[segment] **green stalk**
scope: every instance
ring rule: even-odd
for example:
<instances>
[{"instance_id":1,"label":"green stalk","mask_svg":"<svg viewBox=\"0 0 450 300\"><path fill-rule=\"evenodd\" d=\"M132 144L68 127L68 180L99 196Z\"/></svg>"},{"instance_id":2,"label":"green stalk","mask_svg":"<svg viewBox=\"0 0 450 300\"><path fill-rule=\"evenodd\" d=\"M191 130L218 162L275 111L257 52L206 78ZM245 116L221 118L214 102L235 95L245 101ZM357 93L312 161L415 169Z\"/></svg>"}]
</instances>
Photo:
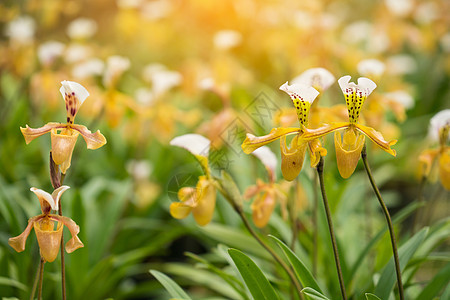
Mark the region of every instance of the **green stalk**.
<instances>
[{"instance_id":1,"label":"green stalk","mask_svg":"<svg viewBox=\"0 0 450 300\"><path fill-rule=\"evenodd\" d=\"M375 182L368 164L366 148L365 144L362 150L361 155L366 172L373 189L381 206L387 222L389 230L392 247L394 258L397 280L398 287L400 300L404 300L404 294L402 280L401 275L401 271L397 248L394 230L391 218L388 210L382 198L379 190Z\"/></svg>"},{"instance_id":2,"label":"green stalk","mask_svg":"<svg viewBox=\"0 0 450 300\"><path fill-rule=\"evenodd\" d=\"M38 298L36 299L41 300L42 293L43 281L43 277L44 265L45 261L43 257L42 256L40 260L39 271L39 281Z\"/></svg>"},{"instance_id":3,"label":"green stalk","mask_svg":"<svg viewBox=\"0 0 450 300\"><path fill-rule=\"evenodd\" d=\"M318 174L321 192L326 213L327 221L329 229L332 244L336 267L337 270L340 287L342 298L345 300L347 299L344 282L341 267L338 250L332 220L328 202L324 183L323 170L324 162L321 156L319 163L316 168Z\"/></svg>"},{"instance_id":4,"label":"green stalk","mask_svg":"<svg viewBox=\"0 0 450 300\"><path fill-rule=\"evenodd\" d=\"M314 173L313 186L314 184L314 193L312 217L313 233L313 242L312 261L312 265L313 269L312 270L314 278L317 274L317 269L318 247L318 223L317 219L318 213L318 204L319 198L318 200L317 185L318 177L317 173Z\"/></svg>"}]
</instances>

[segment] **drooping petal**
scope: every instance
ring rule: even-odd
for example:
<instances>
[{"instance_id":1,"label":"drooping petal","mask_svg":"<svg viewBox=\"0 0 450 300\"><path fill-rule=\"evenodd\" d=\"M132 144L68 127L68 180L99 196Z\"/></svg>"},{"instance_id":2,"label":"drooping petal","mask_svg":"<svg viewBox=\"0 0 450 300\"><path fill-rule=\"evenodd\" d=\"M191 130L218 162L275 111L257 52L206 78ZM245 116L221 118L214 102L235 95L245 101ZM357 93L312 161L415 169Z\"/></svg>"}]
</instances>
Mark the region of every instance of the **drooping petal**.
<instances>
[{"instance_id":1,"label":"drooping petal","mask_svg":"<svg viewBox=\"0 0 450 300\"><path fill-rule=\"evenodd\" d=\"M358 133L351 129L347 129L344 134L343 140L341 140L341 135L339 131L336 131L334 137L335 141L335 145L337 164L340 175L344 178L350 177L353 173L356 167L359 160L362 149L364 145L365 140L365 136Z\"/></svg>"},{"instance_id":2,"label":"drooping petal","mask_svg":"<svg viewBox=\"0 0 450 300\"><path fill-rule=\"evenodd\" d=\"M193 216L198 225L203 226L207 225L211 220L213 216L216 202L216 189L213 183L204 176L201 176L197 186L198 201L198 205L192 210Z\"/></svg>"},{"instance_id":3,"label":"drooping petal","mask_svg":"<svg viewBox=\"0 0 450 300\"><path fill-rule=\"evenodd\" d=\"M182 202L173 202L170 206L170 213L174 218L179 219L184 219L189 215L193 208L197 206L198 202L197 197L197 192L196 188L190 187L182 187L178 192L178 199Z\"/></svg>"},{"instance_id":4,"label":"drooping petal","mask_svg":"<svg viewBox=\"0 0 450 300\"><path fill-rule=\"evenodd\" d=\"M100 132L100 130L98 130L94 133L93 133L86 127L82 125L73 124L72 128L80 133L84 139L87 145L87 148L93 150L97 149L101 147L107 143L106 139Z\"/></svg>"},{"instance_id":5,"label":"drooping petal","mask_svg":"<svg viewBox=\"0 0 450 300\"><path fill-rule=\"evenodd\" d=\"M311 86L306 85L301 83L298 83L290 85L286 81L279 89L289 94L293 102L297 112L297 116L301 125L307 126L309 110L314 100L319 94L317 90Z\"/></svg>"},{"instance_id":6,"label":"drooping petal","mask_svg":"<svg viewBox=\"0 0 450 300\"><path fill-rule=\"evenodd\" d=\"M65 185L63 186L61 186L53 191L52 196L56 204L56 209L54 210L58 210L59 208L59 204L61 195L68 189L71 187Z\"/></svg>"},{"instance_id":7,"label":"drooping petal","mask_svg":"<svg viewBox=\"0 0 450 300\"><path fill-rule=\"evenodd\" d=\"M8 243L15 251L20 252L24 251L25 247L26 241L33 227L34 223L43 217L42 215L28 219L28 224L26 228L20 235L15 237L9 238Z\"/></svg>"},{"instance_id":8,"label":"drooping petal","mask_svg":"<svg viewBox=\"0 0 450 300\"><path fill-rule=\"evenodd\" d=\"M303 139L308 141L319 138L337 130L343 129L349 127L351 123L345 122L335 122L337 123L326 124L321 127L314 129L303 128L304 132L302 136Z\"/></svg>"},{"instance_id":9,"label":"drooping petal","mask_svg":"<svg viewBox=\"0 0 450 300\"><path fill-rule=\"evenodd\" d=\"M51 133L52 155L53 160L55 164L60 165L61 172L65 174L66 170L70 167L72 154L79 134L78 132L73 130L64 128L59 134L57 129L52 129Z\"/></svg>"},{"instance_id":10,"label":"drooping petal","mask_svg":"<svg viewBox=\"0 0 450 300\"><path fill-rule=\"evenodd\" d=\"M338 81L339 85L345 97L346 102L349 115L349 119L351 123L357 123L361 109L366 99L376 87L376 85L373 81L369 79L361 76L358 80L358 85L352 82L350 82L351 76L347 75L342 77Z\"/></svg>"},{"instance_id":11,"label":"drooping petal","mask_svg":"<svg viewBox=\"0 0 450 300\"><path fill-rule=\"evenodd\" d=\"M446 150L442 152L439 158L439 170L440 180L445 189L450 190L450 148L447 148Z\"/></svg>"},{"instance_id":12,"label":"drooping petal","mask_svg":"<svg viewBox=\"0 0 450 300\"><path fill-rule=\"evenodd\" d=\"M34 223L34 228L37 238L40 250L41 256L48 262L53 262L56 258L59 252L60 247L63 228L62 223L58 222L56 230L54 230L54 221L50 219L46 218L42 218L42 219Z\"/></svg>"},{"instance_id":13,"label":"drooping petal","mask_svg":"<svg viewBox=\"0 0 450 300\"><path fill-rule=\"evenodd\" d=\"M274 153L266 146L262 146L251 153L255 156L262 162L268 171L271 178L274 179L276 167L278 162L276 157Z\"/></svg>"},{"instance_id":14,"label":"drooping petal","mask_svg":"<svg viewBox=\"0 0 450 300\"><path fill-rule=\"evenodd\" d=\"M197 134L187 134L180 136L176 137L170 141L170 145L179 147L183 148L187 150L196 156L201 156L208 157L211 143L210 140L201 135Z\"/></svg>"},{"instance_id":15,"label":"drooping petal","mask_svg":"<svg viewBox=\"0 0 450 300\"><path fill-rule=\"evenodd\" d=\"M80 229L78 225L71 219L67 217L55 215L50 215L51 218L56 221L60 222L66 226L69 230L71 234L72 238L65 244L65 248L67 253L71 253L79 248L84 247L84 245L81 241L77 236L80 231Z\"/></svg>"},{"instance_id":16,"label":"drooping petal","mask_svg":"<svg viewBox=\"0 0 450 300\"><path fill-rule=\"evenodd\" d=\"M56 123L50 122L52 123L48 123L42 127L34 129L35 128L30 128L27 124L25 128L20 127L20 129L25 139L27 145L31 142L31 141L40 136L51 131L53 129L61 129L66 127L66 124Z\"/></svg>"},{"instance_id":17,"label":"drooping petal","mask_svg":"<svg viewBox=\"0 0 450 300\"><path fill-rule=\"evenodd\" d=\"M43 214L49 214L51 210L58 210L58 203L56 203L54 198L48 193L40 189L38 189L33 187L29 190L36 194L39 200L41 205L41 209Z\"/></svg>"},{"instance_id":18,"label":"drooping petal","mask_svg":"<svg viewBox=\"0 0 450 300\"><path fill-rule=\"evenodd\" d=\"M187 217L191 212L192 211L192 207L182 202L172 202L170 206L170 213L172 216L173 217L177 219L183 219Z\"/></svg>"},{"instance_id":19,"label":"drooping petal","mask_svg":"<svg viewBox=\"0 0 450 300\"><path fill-rule=\"evenodd\" d=\"M259 194L258 196L253 202L251 206L253 222L257 228L262 228L266 226L270 218L275 206L276 201L274 197L273 192L267 191L269 192L264 192Z\"/></svg>"},{"instance_id":20,"label":"drooping petal","mask_svg":"<svg viewBox=\"0 0 450 300\"><path fill-rule=\"evenodd\" d=\"M281 158L281 168L283 177L288 181L291 181L295 179L301 171L308 143L308 142L303 140L298 134L292 139L289 149L286 144L286 139L283 135L280 140Z\"/></svg>"},{"instance_id":21,"label":"drooping petal","mask_svg":"<svg viewBox=\"0 0 450 300\"><path fill-rule=\"evenodd\" d=\"M241 146L245 154L249 154L260 147L272 142L281 137L290 134L299 133L301 129L297 128L286 128L281 127L277 128L273 128L269 134L264 136L257 137L253 135L248 133L246 138Z\"/></svg>"},{"instance_id":22,"label":"drooping petal","mask_svg":"<svg viewBox=\"0 0 450 300\"><path fill-rule=\"evenodd\" d=\"M324 91L330 87L334 83L336 79L335 79L334 75L327 70L319 67L320 68L312 68L307 70L292 80L292 84L300 83L308 85L313 87L320 92Z\"/></svg>"},{"instance_id":23,"label":"drooping petal","mask_svg":"<svg viewBox=\"0 0 450 300\"><path fill-rule=\"evenodd\" d=\"M61 82L60 92L65 101L66 105L67 117L67 122L73 124L73 121L77 113L79 108L85 100L89 95L89 93L81 84L71 81L67 81L65 80Z\"/></svg>"},{"instance_id":24,"label":"drooping petal","mask_svg":"<svg viewBox=\"0 0 450 300\"><path fill-rule=\"evenodd\" d=\"M396 151L393 149L391 149L391 146L396 144L398 140L394 140L387 142L384 138L381 133L370 127L364 126L359 124L355 124L353 125L357 128L356 129L363 133L368 137L381 148L388 153L394 156L396 156Z\"/></svg>"}]
</instances>

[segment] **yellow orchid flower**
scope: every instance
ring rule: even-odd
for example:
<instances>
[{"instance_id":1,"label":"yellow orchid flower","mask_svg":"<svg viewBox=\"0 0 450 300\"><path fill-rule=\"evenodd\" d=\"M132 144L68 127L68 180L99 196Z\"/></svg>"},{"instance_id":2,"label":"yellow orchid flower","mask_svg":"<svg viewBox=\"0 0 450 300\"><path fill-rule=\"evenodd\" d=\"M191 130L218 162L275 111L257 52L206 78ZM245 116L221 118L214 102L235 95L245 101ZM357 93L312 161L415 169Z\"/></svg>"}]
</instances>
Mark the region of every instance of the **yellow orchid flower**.
<instances>
[{"instance_id":1,"label":"yellow orchid flower","mask_svg":"<svg viewBox=\"0 0 450 300\"><path fill-rule=\"evenodd\" d=\"M436 159L438 161L439 169L439 174L440 180L445 189L450 190L450 146L447 146L447 143L450 139L450 109L446 109L436 114L430 121L429 136L431 140L439 142L440 147L437 149L427 149L423 151L419 157L422 175L427 176L430 174L433 163Z\"/></svg>"},{"instance_id":2,"label":"yellow orchid flower","mask_svg":"<svg viewBox=\"0 0 450 300\"><path fill-rule=\"evenodd\" d=\"M177 219L184 219L192 212L195 221L201 226L207 225L212 219L214 212L216 200L216 188L213 180L210 175L210 171L208 163L208 158L211 141L204 137L198 134L187 134L174 138L170 143L170 145L181 147L192 153L200 163L205 173L205 176L200 176L196 188L190 187L183 187L178 192L178 198L181 202L173 202L170 206L170 212L173 217Z\"/></svg>"},{"instance_id":3,"label":"yellow orchid flower","mask_svg":"<svg viewBox=\"0 0 450 300\"><path fill-rule=\"evenodd\" d=\"M312 104L319 93L315 88L301 83L296 83L289 86L287 82L280 87L280 90L284 91L291 97L297 112L297 116L302 128L285 128L281 127L272 129L268 135L257 137L249 133L241 146L245 154L249 154L260 147L272 142L277 139L280 139L280 144L282 159L281 168L283 176L286 180L291 181L297 177L302 168L303 163L306 151L308 150L311 157L311 167L316 166L321 156L326 156L326 150L322 148L320 142L313 139L307 141L303 139L304 129L308 124L309 111ZM296 134L288 147L286 144L286 136L292 134Z\"/></svg>"},{"instance_id":4,"label":"yellow orchid flower","mask_svg":"<svg viewBox=\"0 0 450 300\"><path fill-rule=\"evenodd\" d=\"M16 237L10 238L8 242L11 247L18 252L24 251L27 238L33 227L37 237L41 255L47 262L51 262L55 260L59 252L62 234L64 225L67 226L72 236L72 238L66 243L65 248L68 253L71 253L79 248L84 247L83 244L77 236L80 230L78 225L70 218L49 213L53 210L57 211L59 206L60 196L70 187L66 186L62 186L58 188L51 194L39 189L33 188L29 189L36 194L40 202L42 214L34 217L28 220L28 224L23 233Z\"/></svg>"},{"instance_id":5,"label":"yellow orchid flower","mask_svg":"<svg viewBox=\"0 0 450 300\"><path fill-rule=\"evenodd\" d=\"M106 140L99 130L94 133L88 130L86 126L74 124L74 120L79 108L89 95L89 92L81 85L75 82L69 81L62 81L60 90L61 94L65 100L67 115L67 123L56 123L52 122L48 123L42 127L34 129L29 127L27 124L25 128L20 128L27 144L36 138L51 131L52 156L55 163L60 166L61 172L65 174L71 163L72 153L79 134L83 136L88 149L96 149L106 144Z\"/></svg>"},{"instance_id":6,"label":"yellow orchid flower","mask_svg":"<svg viewBox=\"0 0 450 300\"><path fill-rule=\"evenodd\" d=\"M335 132L335 137L334 135L337 163L340 174L344 178L349 178L353 173L359 160L361 152L365 142L365 136L372 140L375 144L391 155L396 156L396 151L390 148L398 141L394 140L389 142L385 141L381 133L370 127L364 126L358 123L359 116L363 105L366 99L376 87L376 84L368 78L360 77L357 84L350 82L351 76L347 75L340 78L338 82L345 97L349 118L349 122L338 122L325 125L317 129L309 129L305 128L305 132L303 136L304 140L316 139L329 133ZM345 130L342 136L338 130Z\"/></svg>"}]
</instances>

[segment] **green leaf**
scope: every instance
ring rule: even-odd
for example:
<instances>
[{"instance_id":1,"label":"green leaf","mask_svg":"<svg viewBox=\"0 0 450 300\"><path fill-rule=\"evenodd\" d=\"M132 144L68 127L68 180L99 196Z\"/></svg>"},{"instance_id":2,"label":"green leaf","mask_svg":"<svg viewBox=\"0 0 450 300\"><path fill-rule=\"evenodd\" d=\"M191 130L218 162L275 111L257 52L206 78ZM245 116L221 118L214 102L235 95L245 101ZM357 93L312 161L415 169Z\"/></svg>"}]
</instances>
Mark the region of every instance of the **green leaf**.
<instances>
[{"instance_id":1,"label":"green leaf","mask_svg":"<svg viewBox=\"0 0 450 300\"><path fill-rule=\"evenodd\" d=\"M25 291L28 289L27 286L16 280L5 277L0 277L0 285L5 285L15 287Z\"/></svg>"},{"instance_id":2,"label":"green leaf","mask_svg":"<svg viewBox=\"0 0 450 300\"><path fill-rule=\"evenodd\" d=\"M418 300L423 299L433 299L439 292L442 289L448 284L448 280L450 277L450 263L446 263L448 264L437 273L434 277L422 291L416 299Z\"/></svg>"},{"instance_id":3,"label":"green leaf","mask_svg":"<svg viewBox=\"0 0 450 300\"><path fill-rule=\"evenodd\" d=\"M374 293L382 299L388 299L391 292L394 287L396 280L396 272L394 264L393 256L386 265L377 285ZM398 251L400 264L400 269L403 270L417 249L421 244L425 238L428 232L428 228L424 228L410 239L403 245L402 245Z\"/></svg>"},{"instance_id":4,"label":"green leaf","mask_svg":"<svg viewBox=\"0 0 450 300\"><path fill-rule=\"evenodd\" d=\"M148 271L160 282L169 293L172 297L179 299L191 299L183 290L180 286L167 276L159 271L153 270Z\"/></svg>"},{"instance_id":5,"label":"green leaf","mask_svg":"<svg viewBox=\"0 0 450 300\"><path fill-rule=\"evenodd\" d=\"M228 252L230 256L233 260L235 264L243 278L250 292L254 298L258 300L263 299L271 300L275 299L279 299L277 294L267 279L257 265L246 255L242 252L238 250L234 249L229 249Z\"/></svg>"},{"instance_id":6,"label":"green leaf","mask_svg":"<svg viewBox=\"0 0 450 300\"><path fill-rule=\"evenodd\" d=\"M318 300L330 300L326 297L321 293L312 288L308 287L305 287L301 292L306 295L309 299Z\"/></svg>"},{"instance_id":7,"label":"green leaf","mask_svg":"<svg viewBox=\"0 0 450 300\"><path fill-rule=\"evenodd\" d=\"M231 201L237 205L238 207L242 207L243 200L240 191L231 175L225 171L221 171L222 178L220 181L220 183L227 195L223 195L227 198L227 200Z\"/></svg>"},{"instance_id":8,"label":"green leaf","mask_svg":"<svg viewBox=\"0 0 450 300\"><path fill-rule=\"evenodd\" d=\"M366 293L365 295L367 300L381 300L380 298L375 295L370 293Z\"/></svg>"},{"instance_id":9,"label":"green leaf","mask_svg":"<svg viewBox=\"0 0 450 300\"><path fill-rule=\"evenodd\" d=\"M322 293L322 291L314 278L311 273L300 259L296 255L291 249L275 236L269 235L273 239L274 239L283 251L290 263L294 270L297 277L301 283L303 287L310 287Z\"/></svg>"}]
</instances>

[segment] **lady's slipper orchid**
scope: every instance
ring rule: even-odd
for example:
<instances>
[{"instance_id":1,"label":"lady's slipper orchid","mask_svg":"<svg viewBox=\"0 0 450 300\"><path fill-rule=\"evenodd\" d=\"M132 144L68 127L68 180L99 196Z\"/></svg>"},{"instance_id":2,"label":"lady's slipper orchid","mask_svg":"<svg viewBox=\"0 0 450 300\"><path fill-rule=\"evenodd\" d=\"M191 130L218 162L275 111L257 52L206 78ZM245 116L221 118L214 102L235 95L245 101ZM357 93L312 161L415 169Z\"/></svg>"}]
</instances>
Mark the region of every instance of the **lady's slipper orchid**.
<instances>
[{"instance_id":1,"label":"lady's slipper orchid","mask_svg":"<svg viewBox=\"0 0 450 300\"><path fill-rule=\"evenodd\" d=\"M185 219L192 211L195 221L201 226L205 226L210 222L213 216L216 202L216 188L214 184L214 180L211 177L208 162L208 158L211 142L206 138L197 134L187 134L174 138L170 143L171 145L181 147L192 153L199 161L205 173L205 176L200 176L196 188L190 187L183 187L178 192L178 198L181 202L173 202L170 206L170 212L173 217L179 219Z\"/></svg>"},{"instance_id":2,"label":"lady's slipper orchid","mask_svg":"<svg viewBox=\"0 0 450 300\"><path fill-rule=\"evenodd\" d=\"M41 255L47 262L51 262L55 260L59 252L61 241L62 233L64 225L67 226L72 236L72 238L66 243L65 248L68 253L72 253L75 250L84 246L83 244L77 236L80 230L79 227L72 219L54 214L49 214L53 210L58 210L60 198L64 191L70 188L67 186L62 186L58 188L51 194L39 189L31 188L30 190L36 194L40 202L42 214L29 219L28 224L23 233L16 237L10 238L8 242L11 247L18 252L24 251L27 238L33 227L37 237Z\"/></svg>"},{"instance_id":3,"label":"lady's slipper orchid","mask_svg":"<svg viewBox=\"0 0 450 300\"><path fill-rule=\"evenodd\" d=\"M303 139L304 129L308 124L309 111L312 104L319 93L317 90L310 86L298 83L290 85L287 82L280 87L280 90L284 91L291 97L297 112L297 116L302 128L275 128L267 135L259 137L249 134L242 144L242 148L245 153L249 154L260 147L265 145L279 138L282 158L281 168L283 176L286 180L291 181L297 177L302 168L303 163L306 151L308 150L310 154L312 167L316 166L321 156L326 156L326 150L323 148L318 140L311 140L307 141ZM286 144L286 135L296 134L288 147Z\"/></svg>"},{"instance_id":4,"label":"lady's slipper orchid","mask_svg":"<svg viewBox=\"0 0 450 300\"><path fill-rule=\"evenodd\" d=\"M79 134L83 136L88 149L96 149L106 144L106 139L99 131L92 133L86 126L74 124L74 120L79 108L89 95L88 91L81 85L75 82L67 81L62 81L60 91L65 100L67 115L67 124L50 122L40 128L34 129L29 127L27 124L25 128L20 128L27 144L36 138L46 133L51 132L52 155L55 163L60 166L61 172L65 174L71 163L71 159L73 150Z\"/></svg>"},{"instance_id":5,"label":"lady's slipper orchid","mask_svg":"<svg viewBox=\"0 0 450 300\"><path fill-rule=\"evenodd\" d=\"M357 84L350 82L351 76L347 75L340 78L338 82L345 96L349 118L349 122L340 122L327 124L320 128L316 129L306 129L302 139L306 140L315 139L335 131L335 145L338 169L343 178L349 178L355 169L359 160L360 154L365 142L365 135L369 138L385 151L394 156L396 155L395 150L389 148L396 143L396 140L388 142L384 140L383 135L372 128L358 124L359 115L363 104L366 99L376 87L376 84L368 78L360 77ZM337 130L345 129L343 136Z\"/></svg>"},{"instance_id":6,"label":"lady's slipper orchid","mask_svg":"<svg viewBox=\"0 0 450 300\"><path fill-rule=\"evenodd\" d=\"M267 183L258 178L255 186L251 186L245 191L244 196L245 199L255 198L251 205L253 222L257 227L261 228L267 225L268 222L275 207L277 200L282 203L286 203L286 194L281 191L279 186L275 182L275 169L277 164L277 160L273 152L268 147L264 146L255 150L252 154L259 158L263 164L264 164L269 175L269 180Z\"/></svg>"},{"instance_id":7,"label":"lady's slipper orchid","mask_svg":"<svg viewBox=\"0 0 450 300\"><path fill-rule=\"evenodd\" d=\"M434 142L438 141L440 146L438 149L428 149L423 151L419 157L419 160L422 166L422 172L424 176L428 176L431 171L432 165L436 158L438 160L440 180L445 189L450 190L450 148L447 144L450 139L450 109L446 109L436 114L430 121L429 136Z\"/></svg>"}]
</instances>

